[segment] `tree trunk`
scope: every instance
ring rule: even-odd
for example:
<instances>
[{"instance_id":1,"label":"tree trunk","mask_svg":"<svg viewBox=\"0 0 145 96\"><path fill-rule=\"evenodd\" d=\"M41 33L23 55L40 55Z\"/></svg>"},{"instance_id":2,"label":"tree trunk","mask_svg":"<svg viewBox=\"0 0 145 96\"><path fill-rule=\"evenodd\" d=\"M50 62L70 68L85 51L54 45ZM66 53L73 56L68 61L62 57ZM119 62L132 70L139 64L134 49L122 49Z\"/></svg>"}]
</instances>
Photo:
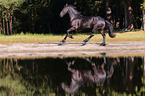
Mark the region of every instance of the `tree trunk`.
<instances>
[{"instance_id":1,"label":"tree trunk","mask_svg":"<svg viewBox=\"0 0 145 96\"><path fill-rule=\"evenodd\" d=\"M2 23L0 23L0 32L2 35L2 29L3 31L2 27Z\"/></svg>"},{"instance_id":2,"label":"tree trunk","mask_svg":"<svg viewBox=\"0 0 145 96\"><path fill-rule=\"evenodd\" d=\"M134 27L134 23L135 21L134 16L132 12L133 8L132 10L131 4L131 0L124 0L124 4L125 18L125 31L129 31L133 30L135 26Z\"/></svg>"},{"instance_id":3,"label":"tree trunk","mask_svg":"<svg viewBox=\"0 0 145 96\"><path fill-rule=\"evenodd\" d=\"M125 30L128 26L128 4L127 0L124 0L124 5L125 17L125 22L124 24Z\"/></svg>"},{"instance_id":4,"label":"tree trunk","mask_svg":"<svg viewBox=\"0 0 145 96\"><path fill-rule=\"evenodd\" d=\"M12 16L10 16L10 24L9 22L10 27L10 31L11 35L13 34L12 31Z\"/></svg>"},{"instance_id":5,"label":"tree trunk","mask_svg":"<svg viewBox=\"0 0 145 96\"><path fill-rule=\"evenodd\" d=\"M143 13L143 29L145 32L145 9L144 7L142 11Z\"/></svg>"},{"instance_id":6,"label":"tree trunk","mask_svg":"<svg viewBox=\"0 0 145 96\"><path fill-rule=\"evenodd\" d=\"M112 11L110 7L109 6L109 2L110 1L106 0L106 12L107 20L111 22L112 24L111 19L112 21L111 15Z\"/></svg>"},{"instance_id":7,"label":"tree trunk","mask_svg":"<svg viewBox=\"0 0 145 96\"><path fill-rule=\"evenodd\" d=\"M145 76L145 56L144 59L144 75L142 76Z\"/></svg>"},{"instance_id":8,"label":"tree trunk","mask_svg":"<svg viewBox=\"0 0 145 96\"><path fill-rule=\"evenodd\" d=\"M115 28L118 29L120 24L119 20L120 8L119 9L120 6L119 1L115 1L114 13L115 19Z\"/></svg>"},{"instance_id":9,"label":"tree trunk","mask_svg":"<svg viewBox=\"0 0 145 96\"><path fill-rule=\"evenodd\" d=\"M18 33L18 28L15 28L15 31L12 32L14 33ZM16 22L16 17L13 17L12 21L13 19L13 22ZM12 24L13 27L12 28L14 29L14 26Z\"/></svg>"},{"instance_id":10,"label":"tree trunk","mask_svg":"<svg viewBox=\"0 0 145 96\"><path fill-rule=\"evenodd\" d=\"M7 35L9 35L9 21L7 19L6 23L7 27Z\"/></svg>"},{"instance_id":11,"label":"tree trunk","mask_svg":"<svg viewBox=\"0 0 145 96\"><path fill-rule=\"evenodd\" d=\"M5 35L5 19L3 17L3 32Z\"/></svg>"},{"instance_id":12,"label":"tree trunk","mask_svg":"<svg viewBox=\"0 0 145 96\"><path fill-rule=\"evenodd\" d=\"M128 12L129 10L128 15L129 19L127 20L129 20L128 23L128 30L130 31L134 29L134 23L133 25L134 16L132 12L133 8L132 10L131 4L131 0L128 0L129 7L128 8Z\"/></svg>"}]
</instances>

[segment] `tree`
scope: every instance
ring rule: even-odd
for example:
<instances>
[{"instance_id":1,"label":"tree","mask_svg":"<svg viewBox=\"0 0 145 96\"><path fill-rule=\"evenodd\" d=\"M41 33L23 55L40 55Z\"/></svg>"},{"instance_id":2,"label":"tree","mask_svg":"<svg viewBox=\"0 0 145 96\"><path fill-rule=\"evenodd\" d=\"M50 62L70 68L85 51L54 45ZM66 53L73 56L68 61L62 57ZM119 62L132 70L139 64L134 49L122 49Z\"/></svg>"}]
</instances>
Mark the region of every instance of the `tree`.
<instances>
[{"instance_id":1,"label":"tree","mask_svg":"<svg viewBox=\"0 0 145 96\"><path fill-rule=\"evenodd\" d=\"M134 17L132 11L133 10L131 6L131 0L124 0L124 4L125 16L125 31L130 31L134 29L134 24L133 23Z\"/></svg>"},{"instance_id":2,"label":"tree","mask_svg":"<svg viewBox=\"0 0 145 96\"><path fill-rule=\"evenodd\" d=\"M12 25L13 27L13 19L14 21L13 13L16 8L21 5L21 2L22 4L24 0L12 0L10 1L2 0L0 3L1 8L0 9L1 10L0 15L1 16L0 21L1 33L9 35L9 34L13 34L13 30L12 32L13 28Z\"/></svg>"},{"instance_id":3,"label":"tree","mask_svg":"<svg viewBox=\"0 0 145 96\"><path fill-rule=\"evenodd\" d=\"M143 29L145 32L145 0L144 0L142 6L143 18Z\"/></svg>"},{"instance_id":4,"label":"tree","mask_svg":"<svg viewBox=\"0 0 145 96\"><path fill-rule=\"evenodd\" d=\"M60 10L61 11L66 3L70 4L76 7L76 8L82 15L89 16L100 16L108 20L112 23L114 27L117 31L121 29L128 31L138 28L141 28L142 22L142 10L140 7L145 4L143 4L143 0L1 0L0 3L0 32L3 34L11 34L23 32L26 33L52 33L56 34L61 33L65 33L68 28L70 27L70 23L68 15L64 15L66 16L62 18L59 17Z\"/></svg>"}]
</instances>

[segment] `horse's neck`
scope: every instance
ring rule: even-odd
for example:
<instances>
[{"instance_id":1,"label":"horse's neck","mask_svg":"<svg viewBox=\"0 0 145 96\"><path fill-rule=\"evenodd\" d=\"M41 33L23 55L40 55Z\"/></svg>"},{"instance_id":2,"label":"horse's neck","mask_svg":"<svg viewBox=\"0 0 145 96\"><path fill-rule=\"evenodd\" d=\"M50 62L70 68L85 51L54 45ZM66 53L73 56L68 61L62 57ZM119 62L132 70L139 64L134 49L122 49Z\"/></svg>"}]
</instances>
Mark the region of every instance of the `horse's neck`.
<instances>
[{"instance_id":1,"label":"horse's neck","mask_svg":"<svg viewBox=\"0 0 145 96\"><path fill-rule=\"evenodd\" d=\"M72 8L69 8L69 13L70 21L71 21L77 17L80 16L82 16L79 12Z\"/></svg>"}]
</instances>

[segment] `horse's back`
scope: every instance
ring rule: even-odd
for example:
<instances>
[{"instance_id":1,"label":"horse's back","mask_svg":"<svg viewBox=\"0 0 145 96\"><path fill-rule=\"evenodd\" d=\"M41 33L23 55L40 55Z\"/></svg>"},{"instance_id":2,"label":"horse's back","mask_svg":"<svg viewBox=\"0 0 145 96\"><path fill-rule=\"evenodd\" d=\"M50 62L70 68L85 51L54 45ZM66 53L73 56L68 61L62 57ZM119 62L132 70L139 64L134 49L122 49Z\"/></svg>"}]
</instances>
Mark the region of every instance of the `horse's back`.
<instances>
[{"instance_id":1,"label":"horse's back","mask_svg":"<svg viewBox=\"0 0 145 96\"><path fill-rule=\"evenodd\" d=\"M104 21L105 23L105 19L104 19L100 16L94 16L94 18L93 16L94 20L100 21Z\"/></svg>"},{"instance_id":2,"label":"horse's back","mask_svg":"<svg viewBox=\"0 0 145 96\"><path fill-rule=\"evenodd\" d=\"M81 20L81 27L86 28L91 28L93 19L92 18L91 16L83 16Z\"/></svg>"}]
</instances>

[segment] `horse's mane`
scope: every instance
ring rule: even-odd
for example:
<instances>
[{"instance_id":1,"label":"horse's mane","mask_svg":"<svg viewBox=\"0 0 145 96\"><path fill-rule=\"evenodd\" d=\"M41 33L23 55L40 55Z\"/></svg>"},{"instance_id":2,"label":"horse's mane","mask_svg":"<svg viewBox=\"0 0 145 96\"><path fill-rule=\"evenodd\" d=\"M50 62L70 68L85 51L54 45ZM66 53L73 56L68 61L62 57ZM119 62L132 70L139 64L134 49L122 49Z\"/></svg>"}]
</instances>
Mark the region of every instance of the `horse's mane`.
<instances>
[{"instance_id":1,"label":"horse's mane","mask_svg":"<svg viewBox=\"0 0 145 96\"><path fill-rule=\"evenodd\" d=\"M76 9L77 8L72 5L67 5L70 7L74 8L76 11Z\"/></svg>"},{"instance_id":2,"label":"horse's mane","mask_svg":"<svg viewBox=\"0 0 145 96\"><path fill-rule=\"evenodd\" d=\"M83 16L78 12L76 8L77 7L75 7L72 5L68 5L68 7L72 7L75 11L77 11L78 15L77 13L77 15Z\"/></svg>"}]
</instances>

